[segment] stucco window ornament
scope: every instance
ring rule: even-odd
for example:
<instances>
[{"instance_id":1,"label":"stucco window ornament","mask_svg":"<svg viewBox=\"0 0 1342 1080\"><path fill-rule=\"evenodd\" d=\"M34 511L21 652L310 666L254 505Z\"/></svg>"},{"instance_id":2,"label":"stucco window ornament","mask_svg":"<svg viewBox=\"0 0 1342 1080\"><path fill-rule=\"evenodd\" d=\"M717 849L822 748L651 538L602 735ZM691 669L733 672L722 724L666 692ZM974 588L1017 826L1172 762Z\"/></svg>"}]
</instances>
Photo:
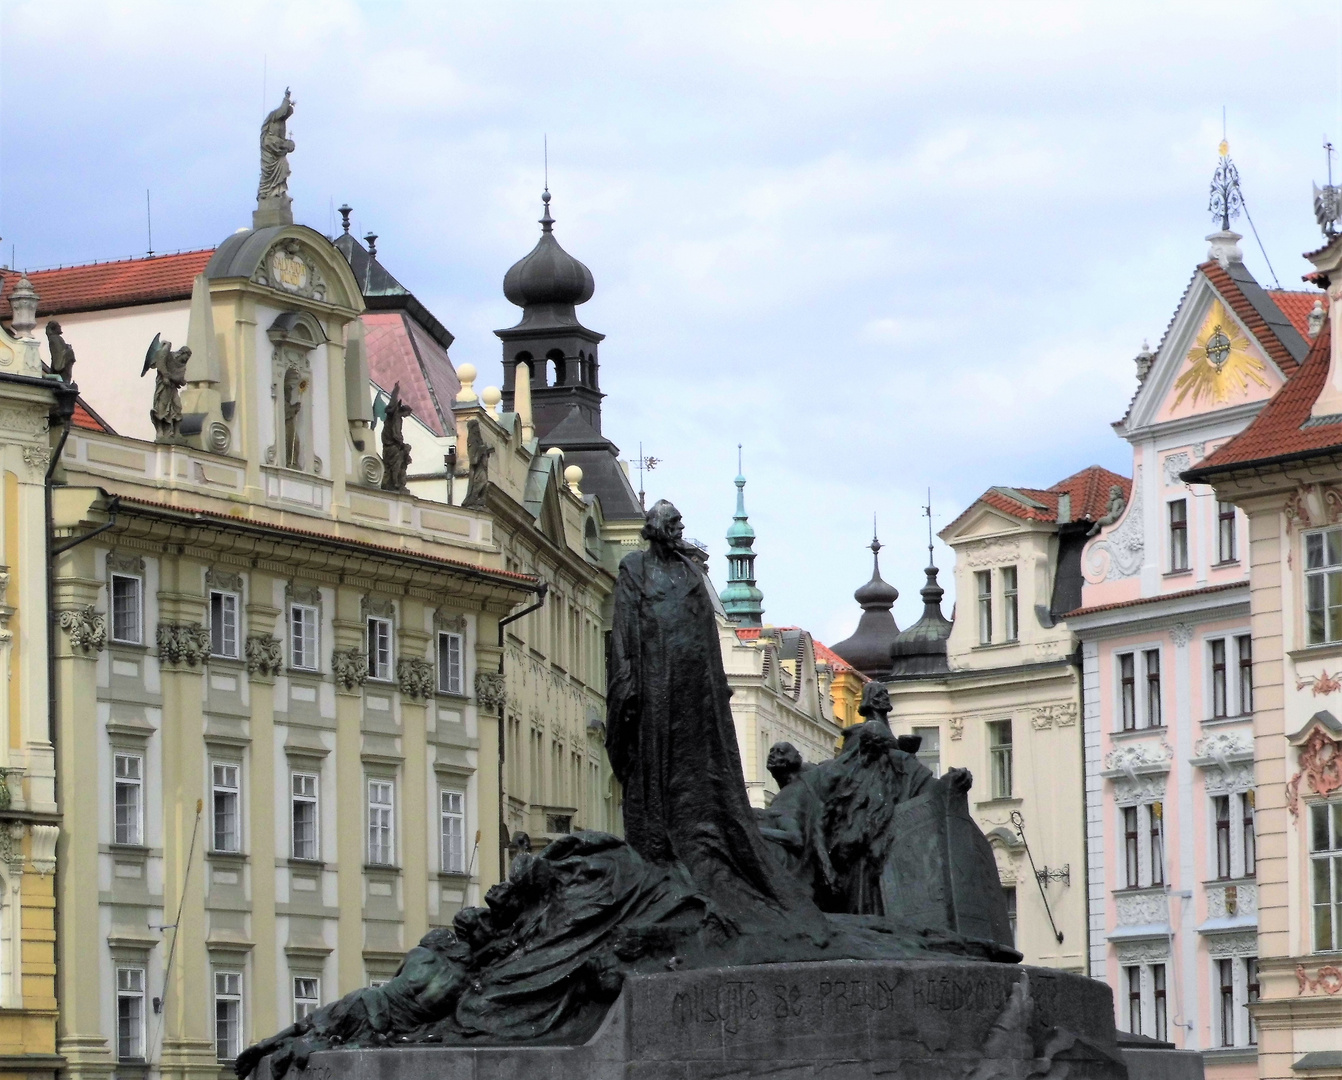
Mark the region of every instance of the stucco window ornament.
<instances>
[{"instance_id":1,"label":"stucco window ornament","mask_svg":"<svg viewBox=\"0 0 1342 1080\"><path fill-rule=\"evenodd\" d=\"M1313 794L1326 798L1342 788L1342 743L1330 737L1321 725L1316 724L1299 750L1298 770L1286 785L1286 799L1288 808L1293 817L1298 817L1301 780L1305 781Z\"/></svg>"},{"instance_id":2,"label":"stucco window ornament","mask_svg":"<svg viewBox=\"0 0 1342 1080\"><path fill-rule=\"evenodd\" d=\"M1156 939L1121 942L1115 942L1117 958L1121 964L1134 964L1167 961L1169 957L1169 939L1163 936Z\"/></svg>"},{"instance_id":3,"label":"stucco window ornament","mask_svg":"<svg viewBox=\"0 0 1342 1080\"><path fill-rule=\"evenodd\" d=\"M205 571L205 580L207 585L222 591L242 594L242 577L239 573L224 571L211 567Z\"/></svg>"},{"instance_id":4,"label":"stucco window ornament","mask_svg":"<svg viewBox=\"0 0 1342 1080\"><path fill-rule=\"evenodd\" d=\"M1077 715L1077 706L1075 702L1064 702L1051 704L1035 708L1032 720L1032 725L1035 730L1046 730L1055 726L1060 727L1072 726L1076 723Z\"/></svg>"},{"instance_id":5,"label":"stucco window ornament","mask_svg":"<svg viewBox=\"0 0 1342 1080\"><path fill-rule=\"evenodd\" d=\"M1342 674L1331 676L1322 668L1318 675L1297 675L1296 686L1298 691L1310 688L1313 696L1324 696L1342 689Z\"/></svg>"},{"instance_id":6,"label":"stucco window ornament","mask_svg":"<svg viewBox=\"0 0 1342 1080\"><path fill-rule=\"evenodd\" d=\"M481 707L498 711L502 711L507 699L505 678L501 673L493 672L477 672L475 680L475 693L477 704Z\"/></svg>"},{"instance_id":7,"label":"stucco window ornament","mask_svg":"<svg viewBox=\"0 0 1342 1080\"><path fill-rule=\"evenodd\" d=\"M964 726L965 721L963 717L952 717L948 722L950 730L950 739L957 742L963 738Z\"/></svg>"},{"instance_id":8,"label":"stucco window ornament","mask_svg":"<svg viewBox=\"0 0 1342 1080\"><path fill-rule=\"evenodd\" d=\"M38 874L44 877L53 872L56 864L56 846L60 830L58 826L47 824L31 824L29 828L30 832L30 853L29 860Z\"/></svg>"},{"instance_id":9,"label":"stucco window ornament","mask_svg":"<svg viewBox=\"0 0 1342 1080\"><path fill-rule=\"evenodd\" d=\"M279 673L283 663L282 644L279 638L270 633L252 633L244 641L244 657L249 674L272 678Z\"/></svg>"},{"instance_id":10,"label":"stucco window ornament","mask_svg":"<svg viewBox=\"0 0 1342 1080\"><path fill-rule=\"evenodd\" d=\"M1342 992L1342 970L1333 965L1325 965L1318 968L1315 976L1311 977L1304 965L1297 965L1295 972L1298 983L1298 996L1303 995L1308 991L1312 993L1321 991L1331 996Z\"/></svg>"},{"instance_id":11,"label":"stucco window ornament","mask_svg":"<svg viewBox=\"0 0 1342 1080\"><path fill-rule=\"evenodd\" d=\"M25 859L22 849L22 841L25 829L24 823L19 821L13 821L6 824L0 825L0 861L7 863L12 873L21 873L24 865Z\"/></svg>"},{"instance_id":12,"label":"stucco window ornament","mask_svg":"<svg viewBox=\"0 0 1342 1080\"><path fill-rule=\"evenodd\" d=\"M992 566L1009 563L1019 557L1020 545L1017 540L1003 540L999 541L985 541L967 547L967 562L971 567Z\"/></svg>"},{"instance_id":13,"label":"stucco window ornament","mask_svg":"<svg viewBox=\"0 0 1342 1080\"><path fill-rule=\"evenodd\" d=\"M1115 802L1120 805L1163 799L1173 753L1169 745L1163 743L1130 743L1111 751L1105 758L1102 776L1113 781Z\"/></svg>"},{"instance_id":14,"label":"stucco window ornament","mask_svg":"<svg viewBox=\"0 0 1342 1080\"><path fill-rule=\"evenodd\" d=\"M45 471L51 459L51 450L48 446L30 445L24 447L22 451L23 460L28 467L36 471Z\"/></svg>"},{"instance_id":15,"label":"stucco window ornament","mask_svg":"<svg viewBox=\"0 0 1342 1080\"><path fill-rule=\"evenodd\" d=\"M1184 623L1177 623L1170 631L1171 638L1176 648L1186 648L1191 642L1194 635L1194 631L1191 625Z\"/></svg>"},{"instance_id":16,"label":"stucco window ornament","mask_svg":"<svg viewBox=\"0 0 1342 1080\"><path fill-rule=\"evenodd\" d=\"M106 567L109 572L118 572L134 574L143 574L145 570L145 560L141 557L133 555L122 554L115 551L109 551L106 557Z\"/></svg>"},{"instance_id":17,"label":"stucco window ornament","mask_svg":"<svg viewBox=\"0 0 1342 1080\"><path fill-rule=\"evenodd\" d=\"M172 664L184 664L190 667L196 667L208 657L210 648L210 632L199 624L178 624L160 623L157 628L156 639L160 662Z\"/></svg>"},{"instance_id":18,"label":"stucco window ornament","mask_svg":"<svg viewBox=\"0 0 1342 1080\"><path fill-rule=\"evenodd\" d=\"M1249 917L1257 914L1257 888L1250 884L1236 884L1207 890L1207 909L1209 918ZM1249 954L1254 951L1253 946L1249 946Z\"/></svg>"},{"instance_id":19,"label":"stucco window ornament","mask_svg":"<svg viewBox=\"0 0 1342 1080\"><path fill-rule=\"evenodd\" d=\"M398 661L396 673L398 685L401 693L409 698L423 700L430 696L434 691L433 669L430 663L424 659L403 657Z\"/></svg>"},{"instance_id":20,"label":"stucco window ornament","mask_svg":"<svg viewBox=\"0 0 1342 1080\"><path fill-rule=\"evenodd\" d=\"M1194 746L1192 764L1206 770L1204 781L1207 792L1213 793L1247 791L1253 787L1253 748L1251 735L1240 732L1222 732L1203 737Z\"/></svg>"},{"instance_id":21,"label":"stucco window ornament","mask_svg":"<svg viewBox=\"0 0 1342 1080\"><path fill-rule=\"evenodd\" d=\"M1132 484L1133 497L1116 528L1102 539L1089 545L1085 557L1085 577L1092 583L1117 580L1134 576L1140 571L1144 558L1144 546L1142 500L1142 469L1137 467Z\"/></svg>"},{"instance_id":22,"label":"stucco window ornament","mask_svg":"<svg viewBox=\"0 0 1342 1080\"><path fill-rule=\"evenodd\" d=\"M1120 926L1158 926L1167 925L1169 921L1168 899L1162 887L1157 891L1120 895L1115 898L1117 921Z\"/></svg>"},{"instance_id":23,"label":"stucco window ornament","mask_svg":"<svg viewBox=\"0 0 1342 1080\"><path fill-rule=\"evenodd\" d=\"M104 648L107 638L105 616L95 610L92 605L87 605L82 608L62 611L59 615L59 627L68 634L72 650L86 654L99 652Z\"/></svg>"},{"instance_id":24,"label":"stucco window ornament","mask_svg":"<svg viewBox=\"0 0 1342 1080\"><path fill-rule=\"evenodd\" d=\"M1330 485L1314 484L1303 484L1287 497L1284 513L1289 527L1305 528L1338 522L1342 517L1342 490Z\"/></svg>"},{"instance_id":25,"label":"stucco window ornament","mask_svg":"<svg viewBox=\"0 0 1342 1080\"><path fill-rule=\"evenodd\" d=\"M334 650L332 656L332 670L338 687L350 693L365 683L368 677L368 654L357 647L352 647L346 650Z\"/></svg>"},{"instance_id":26,"label":"stucco window ornament","mask_svg":"<svg viewBox=\"0 0 1342 1080\"><path fill-rule=\"evenodd\" d=\"M1191 467L1191 459L1188 452L1179 452L1165 456L1163 460L1163 466L1164 476L1167 486L1175 486L1179 484L1179 474Z\"/></svg>"}]
</instances>

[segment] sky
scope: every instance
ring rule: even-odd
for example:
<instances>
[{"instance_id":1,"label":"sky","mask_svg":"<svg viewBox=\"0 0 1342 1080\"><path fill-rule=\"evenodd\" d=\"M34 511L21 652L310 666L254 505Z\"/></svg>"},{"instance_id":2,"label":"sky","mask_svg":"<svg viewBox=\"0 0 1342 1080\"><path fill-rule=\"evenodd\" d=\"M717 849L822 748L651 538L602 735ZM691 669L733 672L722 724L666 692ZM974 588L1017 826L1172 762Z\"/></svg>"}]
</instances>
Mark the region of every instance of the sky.
<instances>
[{"instance_id":1,"label":"sky","mask_svg":"<svg viewBox=\"0 0 1342 1080\"><path fill-rule=\"evenodd\" d=\"M1130 448L1112 432L1136 385L1133 359L1145 338L1155 348L1196 265L1206 258L1208 188L1224 128L1265 257L1243 217L1245 262L1263 284L1302 289L1303 252L1319 245L1309 185L1326 180L1325 137L1342 143L1342 4L1006 3L415 3L0 0L0 262L28 269L145 254L147 189L156 252L212 247L251 219L260 121L291 86L295 219L332 235L347 201L358 233L377 232L379 258L456 335L452 360L478 366L477 388L501 381L498 329L518 319L500 290L503 273L536 243L546 141L557 239L595 273L596 295L578 314L603 334L604 429L627 457L657 456L647 494L674 500L721 578L740 443L767 622L803 626L829 644L853 632L859 611L850 594L870 576L873 513L901 627L919 617L928 488L938 531L991 485L1045 487L1092 463L1130 473ZM951 551L937 541L936 558L950 587Z\"/></svg>"}]
</instances>

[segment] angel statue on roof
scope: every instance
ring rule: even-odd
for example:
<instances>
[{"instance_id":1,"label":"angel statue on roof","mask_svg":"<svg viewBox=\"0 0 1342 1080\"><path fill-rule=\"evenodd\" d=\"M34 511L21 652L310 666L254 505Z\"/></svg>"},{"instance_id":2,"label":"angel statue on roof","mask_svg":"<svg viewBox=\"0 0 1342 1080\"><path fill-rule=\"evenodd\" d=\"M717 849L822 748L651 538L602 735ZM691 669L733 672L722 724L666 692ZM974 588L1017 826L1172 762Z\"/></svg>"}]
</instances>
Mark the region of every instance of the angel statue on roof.
<instances>
[{"instance_id":1,"label":"angel statue on roof","mask_svg":"<svg viewBox=\"0 0 1342 1080\"><path fill-rule=\"evenodd\" d=\"M179 391L185 385L187 365L192 351L186 346L174 351L169 341L163 340L157 333L147 352L141 378L152 369L156 372L156 381L151 411L157 442L182 442L180 428L183 413Z\"/></svg>"},{"instance_id":2,"label":"angel statue on roof","mask_svg":"<svg viewBox=\"0 0 1342 1080\"><path fill-rule=\"evenodd\" d=\"M287 137L286 125L294 110L294 104L290 95L290 91L287 87L281 104L267 115L263 124L260 137L261 165L258 200L286 196L290 170L286 156L295 149L295 143Z\"/></svg>"}]
</instances>

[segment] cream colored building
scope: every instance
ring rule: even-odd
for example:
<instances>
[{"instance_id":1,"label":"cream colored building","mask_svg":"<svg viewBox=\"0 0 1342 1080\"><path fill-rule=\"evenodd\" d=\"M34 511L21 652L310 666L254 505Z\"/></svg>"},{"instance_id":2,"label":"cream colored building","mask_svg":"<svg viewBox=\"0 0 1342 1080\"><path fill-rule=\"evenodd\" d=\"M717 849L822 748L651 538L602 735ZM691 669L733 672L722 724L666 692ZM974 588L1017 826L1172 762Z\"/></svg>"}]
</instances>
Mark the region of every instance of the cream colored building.
<instances>
[{"instance_id":1,"label":"cream colored building","mask_svg":"<svg viewBox=\"0 0 1342 1080\"><path fill-rule=\"evenodd\" d=\"M75 390L44 374L35 337L35 296L27 279L18 279L6 293L12 315L10 329L0 329L0 660L4 673L4 693L0 695L0 1077L28 1080L55 1076L62 1063L56 1052L55 901L58 825L55 754L47 706L49 618L44 483L64 411L75 407Z\"/></svg>"},{"instance_id":2,"label":"cream colored building","mask_svg":"<svg viewBox=\"0 0 1342 1080\"><path fill-rule=\"evenodd\" d=\"M956 615L949 627L940 611L942 592L929 566L923 619L898 635L893 644L893 672L885 677L893 705L891 724L896 733L921 735L920 758L938 775L953 767L969 768L974 776L970 810L992 844L1014 922L1017 944L1028 962L1079 972L1084 970L1087 944L1084 817L1079 676L1075 638L1060 616L1080 603L1079 547L1094 520L1103 513L1111 485L1127 486L1125 479L1093 466L1047 489L990 488L939 535L955 552Z\"/></svg>"},{"instance_id":3,"label":"cream colored building","mask_svg":"<svg viewBox=\"0 0 1342 1080\"><path fill-rule=\"evenodd\" d=\"M1248 517L1249 605L1252 640L1252 728L1257 847L1257 981L1249 1009L1256 1027L1259 1077L1342 1077L1342 726L1341 623L1337 599L1342 586L1342 330L1342 239L1328 235L1322 248L1309 254L1316 283L1327 288L1327 308L1317 306L1321 328L1300 368L1242 432L1181 475L1196 491L1209 484L1217 499L1233 503Z\"/></svg>"}]
</instances>

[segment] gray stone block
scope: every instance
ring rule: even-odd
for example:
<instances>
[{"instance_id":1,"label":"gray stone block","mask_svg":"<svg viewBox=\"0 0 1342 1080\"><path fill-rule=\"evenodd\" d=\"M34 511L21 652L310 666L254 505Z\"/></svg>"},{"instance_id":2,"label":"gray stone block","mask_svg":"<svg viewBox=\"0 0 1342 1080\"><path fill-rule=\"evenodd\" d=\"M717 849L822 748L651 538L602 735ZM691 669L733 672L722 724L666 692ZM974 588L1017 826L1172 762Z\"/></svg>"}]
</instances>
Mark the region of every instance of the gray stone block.
<instances>
[{"instance_id":1,"label":"gray stone block","mask_svg":"<svg viewBox=\"0 0 1342 1080\"><path fill-rule=\"evenodd\" d=\"M1171 1049L1148 1049L1123 1046L1120 1051L1128 1068L1129 1080L1204 1080L1204 1063L1202 1055L1198 1051Z\"/></svg>"}]
</instances>

